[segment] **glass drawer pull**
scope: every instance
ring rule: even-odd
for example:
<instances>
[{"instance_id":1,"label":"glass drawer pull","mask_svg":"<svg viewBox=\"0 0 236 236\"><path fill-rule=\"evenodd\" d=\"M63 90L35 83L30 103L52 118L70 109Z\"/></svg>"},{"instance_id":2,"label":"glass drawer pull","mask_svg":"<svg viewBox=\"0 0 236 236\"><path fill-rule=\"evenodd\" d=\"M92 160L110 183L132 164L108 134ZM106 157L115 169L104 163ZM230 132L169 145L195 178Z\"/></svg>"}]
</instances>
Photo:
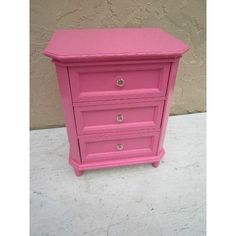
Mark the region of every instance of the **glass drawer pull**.
<instances>
[{"instance_id":1,"label":"glass drawer pull","mask_svg":"<svg viewBox=\"0 0 236 236\"><path fill-rule=\"evenodd\" d=\"M124 149L124 148L123 144L117 144L117 150L120 151Z\"/></svg>"},{"instance_id":2,"label":"glass drawer pull","mask_svg":"<svg viewBox=\"0 0 236 236\"><path fill-rule=\"evenodd\" d=\"M118 114L116 118L116 119L118 123L122 123L124 120L124 118L122 114Z\"/></svg>"},{"instance_id":3,"label":"glass drawer pull","mask_svg":"<svg viewBox=\"0 0 236 236\"><path fill-rule=\"evenodd\" d=\"M116 85L119 87L123 87L125 83L124 79L121 78L116 81Z\"/></svg>"}]
</instances>

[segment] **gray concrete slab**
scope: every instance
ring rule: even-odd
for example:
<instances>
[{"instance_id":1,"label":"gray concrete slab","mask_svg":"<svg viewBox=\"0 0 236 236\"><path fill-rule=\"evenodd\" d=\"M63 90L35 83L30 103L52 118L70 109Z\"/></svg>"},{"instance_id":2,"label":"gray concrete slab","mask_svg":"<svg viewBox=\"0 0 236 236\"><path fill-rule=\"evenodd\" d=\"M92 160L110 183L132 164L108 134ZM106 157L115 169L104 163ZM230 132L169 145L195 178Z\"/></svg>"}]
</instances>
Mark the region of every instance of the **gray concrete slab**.
<instances>
[{"instance_id":1,"label":"gray concrete slab","mask_svg":"<svg viewBox=\"0 0 236 236\"><path fill-rule=\"evenodd\" d=\"M77 178L68 163L68 146L65 128L39 130L31 131L31 236L140 236L170 236L174 235L189 236L200 236L205 235L205 152L205 113L194 114L170 117L165 143L166 155L158 168L154 168L150 165L144 165L89 171L85 172L83 176Z\"/></svg>"}]
</instances>

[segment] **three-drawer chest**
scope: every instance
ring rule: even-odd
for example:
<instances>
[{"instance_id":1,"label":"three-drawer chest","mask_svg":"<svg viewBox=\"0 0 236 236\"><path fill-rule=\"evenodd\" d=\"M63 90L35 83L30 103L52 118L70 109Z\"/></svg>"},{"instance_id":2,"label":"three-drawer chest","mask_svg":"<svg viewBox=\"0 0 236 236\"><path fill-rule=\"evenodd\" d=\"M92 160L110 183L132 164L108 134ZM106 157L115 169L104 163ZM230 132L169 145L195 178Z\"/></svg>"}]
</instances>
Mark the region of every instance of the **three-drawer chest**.
<instances>
[{"instance_id":1,"label":"three-drawer chest","mask_svg":"<svg viewBox=\"0 0 236 236\"><path fill-rule=\"evenodd\" d=\"M58 82L70 148L69 157L69 163L74 167L75 173L79 176L86 170L119 166L150 163L156 168L165 152L163 146L164 139L176 77L179 60L182 55L188 50L188 46L174 37L158 28L120 28L115 29L93 29L59 30L54 33L44 53L51 58L56 68Z\"/></svg>"}]
</instances>

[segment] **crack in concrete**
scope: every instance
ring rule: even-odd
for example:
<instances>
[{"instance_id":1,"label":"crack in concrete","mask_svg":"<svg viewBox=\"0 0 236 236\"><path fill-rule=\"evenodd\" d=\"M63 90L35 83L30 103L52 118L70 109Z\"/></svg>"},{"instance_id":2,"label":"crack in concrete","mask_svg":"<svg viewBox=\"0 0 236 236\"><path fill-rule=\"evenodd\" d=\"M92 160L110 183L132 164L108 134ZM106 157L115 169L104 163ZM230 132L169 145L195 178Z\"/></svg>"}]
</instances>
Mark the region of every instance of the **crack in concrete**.
<instances>
[{"instance_id":1,"label":"crack in concrete","mask_svg":"<svg viewBox=\"0 0 236 236\"><path fill-rule=\"evenodd\" d=\"M69 15L73 14L78 11L79 11L79 9L76 9L66 12L58 17L57 18L56 20L59 21L65 17Z\"/></svg>"},{"instance_id":2,"label":"crack in concrete","mask_svg":"<svg viewBox=\"0 0 236 236\"><path fill-rule=\"evenodd\" d=\"M111 12L111 17L113 17L120 22L120 20L117 14L113 9L112 7L113 5L111 0L106 0L106 3L108 7L110 14Z\"/></svg>"}]
</instances>

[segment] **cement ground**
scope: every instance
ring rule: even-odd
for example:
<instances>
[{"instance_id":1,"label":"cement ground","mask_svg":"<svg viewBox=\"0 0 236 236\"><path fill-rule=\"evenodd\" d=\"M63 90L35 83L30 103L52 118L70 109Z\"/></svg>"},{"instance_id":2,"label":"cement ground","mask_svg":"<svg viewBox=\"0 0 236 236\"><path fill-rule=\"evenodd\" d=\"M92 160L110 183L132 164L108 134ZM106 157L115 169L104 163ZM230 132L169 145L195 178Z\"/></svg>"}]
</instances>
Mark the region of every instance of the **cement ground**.
<instances>
[{"instance_id":1,"label":"cement ground","mask_svg":"<svg viewBox=\"0 0 236 236\"><path fill-rule=\"evenodd\" d=\"M204 236L206 220L205 209L205 119L205 112L187 115L175 116L170 117L165 142L166 155L158 168L154 168L150 165L133 166L99 170L85 172L82 177L76 177L72 169L68 164L68 146L65 128L48 129L31 131L31 236L142 236Z\"/></svg>"}]
</instances>

